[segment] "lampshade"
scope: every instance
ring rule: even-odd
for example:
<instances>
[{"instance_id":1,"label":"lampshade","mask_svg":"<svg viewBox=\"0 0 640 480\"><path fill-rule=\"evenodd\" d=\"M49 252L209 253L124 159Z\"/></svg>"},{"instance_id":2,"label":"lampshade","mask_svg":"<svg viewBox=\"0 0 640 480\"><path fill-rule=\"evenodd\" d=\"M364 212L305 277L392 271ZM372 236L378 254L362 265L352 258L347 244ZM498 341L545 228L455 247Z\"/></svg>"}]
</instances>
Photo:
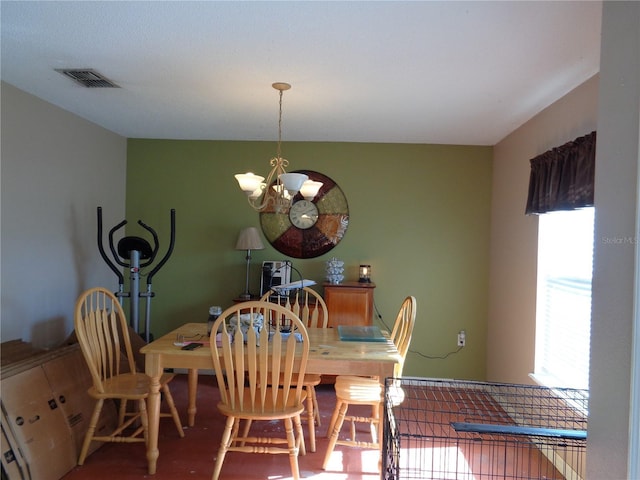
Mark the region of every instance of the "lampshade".
<instances>
[{"instance_id":1,"label":"lampshade","mask_svg":"<svg viewBox=\"0 0 640 480\"><path fill-rule=\"evenodd\" d=\"M323 183L321 182L310 180L306 180L301 187L300 192L305 199L309 201L312 201L314 197L318 194L320 188L322 187Z\"/></svg>"},{"instance_id":2,"label":"lampshade","mask_svg":"<svg viewBox=\"0 0 640 480\"><path fill-rule=\"evenodd\" d=\"M282 173L279 177L286 190L292 195L294 195L299 191L303 184L308 178L308 176L304 174L298 173Z\"/></svg>"},{"instance_id":3,"label":"lampshade","mask_svg":"<svg viewBox=\"0 0 640 480\"><path fill-rule=\"evenodd\" d=\"M236 174L235 177L239 183L240 187L247 195L250 195L254 192L259 189L260 186L264 179L264 177L256 175L251 172L244 174Z\"/></svg>"},{"instance_id":4,"label":"lampshade","mask_svg":"<svg viewBox=\"0 0 640 480\"><path fill-rule=\"evenodd\" d=\"M257 228L253 227L248 227L241 230L235 248L238 250L260 250L265 248L262 242Z\"/></svg>"}]
</instances>

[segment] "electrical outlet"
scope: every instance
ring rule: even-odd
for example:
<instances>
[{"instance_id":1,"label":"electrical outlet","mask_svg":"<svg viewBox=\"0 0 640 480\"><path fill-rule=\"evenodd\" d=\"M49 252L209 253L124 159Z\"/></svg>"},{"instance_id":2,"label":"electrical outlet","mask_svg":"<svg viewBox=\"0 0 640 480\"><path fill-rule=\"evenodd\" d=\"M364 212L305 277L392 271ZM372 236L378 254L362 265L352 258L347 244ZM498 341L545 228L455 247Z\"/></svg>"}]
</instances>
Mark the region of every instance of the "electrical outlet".
<instances>
[{"instance_id":1,"label":"electrical outlet","mask_svg":"<svg viewBox=\"0 0 640 480\"><path fill-rule=\"evenodd\" d=\"M457 339L457 345L460 347L464 347L466 344L466 335L465 330L461 330L458 334Z\"/></svg>"}]
</instances>

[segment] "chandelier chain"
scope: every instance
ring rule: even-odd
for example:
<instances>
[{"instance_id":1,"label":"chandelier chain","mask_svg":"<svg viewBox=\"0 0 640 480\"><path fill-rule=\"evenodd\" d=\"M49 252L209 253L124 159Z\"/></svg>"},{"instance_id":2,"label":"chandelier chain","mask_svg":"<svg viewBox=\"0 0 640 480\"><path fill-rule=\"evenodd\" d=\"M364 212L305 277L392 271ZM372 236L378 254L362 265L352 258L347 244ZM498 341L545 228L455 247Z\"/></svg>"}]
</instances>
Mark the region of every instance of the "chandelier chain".
<instances>
[{"instance_id":1,"label":"chandelier chain","mask_svg":"<svg viewBox=\"0 0 640 480\"><path fill-rule=\"evenodd\" d=\"M280 159L281 157L281 148L282 126L282 105L283 91L279 89L279 112L278 129L278 133L277 154L277 158Z\"/></svg>"}]
</instances>

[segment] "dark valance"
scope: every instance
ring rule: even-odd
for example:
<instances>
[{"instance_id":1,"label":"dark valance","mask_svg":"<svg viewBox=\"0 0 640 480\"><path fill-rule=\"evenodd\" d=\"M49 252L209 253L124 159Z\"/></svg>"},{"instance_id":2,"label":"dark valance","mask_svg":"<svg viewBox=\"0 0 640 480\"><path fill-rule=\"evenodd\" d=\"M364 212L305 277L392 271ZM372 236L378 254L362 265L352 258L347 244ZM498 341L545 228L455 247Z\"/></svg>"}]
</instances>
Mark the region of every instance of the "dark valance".
<instances>
[{"instance_id":1,"label":"dark valance","mask_svg":"<svg viewBox=\"0 0 640 480\"><path fill-rule=\"evenodd\" d=\"M538 214L560 210L571 210L594 205L594 187L596 136L596 131L548 151L530 160L531 168L526 214Z\"/></svg>"}]
</instances>

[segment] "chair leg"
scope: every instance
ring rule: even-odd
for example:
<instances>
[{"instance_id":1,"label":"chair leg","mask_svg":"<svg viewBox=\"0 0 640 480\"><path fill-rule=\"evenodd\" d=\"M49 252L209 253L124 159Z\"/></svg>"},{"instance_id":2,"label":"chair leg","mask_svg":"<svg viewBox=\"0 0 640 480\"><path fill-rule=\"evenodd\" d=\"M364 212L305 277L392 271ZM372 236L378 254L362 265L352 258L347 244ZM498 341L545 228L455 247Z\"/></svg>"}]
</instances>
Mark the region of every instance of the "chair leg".
<instances>
[{"instance_id":1,"label":"chair leg","mask_svg":"<svg viewBox=\"0 0 640 480\"><path fill-rule=\"evenodd\" d=\"M298 414L293 420L295 429L296 435L297 446L301 455L306 455L306 445L300 417Z\"/></svg>"},{"instance_id":2,"label":"chair leg","mask_svg":"<svg viewBox=\"0 0 640 480\"><path fill-rule=\"evenodd\" d=\"M317 427L321 426L321 419L319 406L316 393L315 387L312 387L312 391L314 412L314 417L316 424Z\"/></svg>"},{"instance_id":3,"label":"chair leg","mask_svg":"<svg viewBox=\"0 0 640 480\"><path fill-rule=\"evenodd\" d=\"M343 424L348 405L346 402L340 401L339 402L334 410L335 422L332 417L332 428L324 460L322 466L323 470L325 470L329 462L332 453L338 440L338 437Z\"/></svg>"},{"instance_id":4,"label":"chair leg","mask_svg":"<svg viewBox=\"0 0 640 480\"><path fill-rule=\"evenodd\" d=\"M173 420L178 431L180 438L184 437L184 432L182 427L180 418L170 391L168 384L165 384L162 389L172 416Z\"/></svg>"},{"instance_id":5,"label":"chair leg","mask_svg":"<svg viewBox=\"0 0 640 480\"><path fill-rule=\"evenodd\" d=\"M379 405L372 405L372 418L375 420L370 423L371 437L373 443L378 443L378 434L379 430L380 418L380 414Z\"/></svg>"},{"instance_id":6,"label":"chair leg","mask_svg":"<svg viewBox=\"0 0 640 480\"><path fill-rule=\"evenodd\" d=\"M298 443L294 434L292 418L288 417L284 419L285 430L289 452L289 456L293 480L299 480L300 477L299 472L298 458L299 450L297 445ZM303 446L304 442L302 435L300 435L302 431L299 416L296 416L296 430L299 430L299 437L301 440Z\"/></svg>"},{"instance_id":7,"label":"chair leg","mask_svg":"<svg viewBox=\"0 0 640 480\"><path fill-rule=\"evenodd\" d=\"M333 431L338 415L341 406L343 402L339 399L336 400L336 405L333 411L327 431L327 438L331 438L330 437Z\"/></svg>"},{"instance_id":8,"label":"chair leg","mask_svg":"<svg viewBox=\"0 0 640 480\"><path fill-rule=\"evenodd\" d=\"M148 413L146 407L146 399L140 399L138 403L139 405L140 420L142 425L144 441L145 445L148 445Z\"/></svg>"},{"instance_id":9,"label":"chair leg","mask_svg":"<svg viewBox=\"0 0 640 480\"><path fill-rule=\"evenodd\" d=\"M126 415L127 401L128 400L122 399L120 401L118 416L118 424L121 425L124 423Z\"/></svg>"},{"instance_id":10,"label":"chair leg","mask_svg":"<svg viewBox=\"0 0 640 480\"><path fill-rule=\"evenodd\" d=\"M243 438L247 438L252 424L252 420L251 419L247 419L246 421L245 419L245 424L242 435ZM235 432L233 436L235 438L237 437L237 433L239 429L240 420L237 421L235 428ZM245 441L243 440L240 444L240 446L245 446Z\"/></svg>"},{"instance_id":11,"label":"chair leg","mask_svg":"<svg viewBox=\"0 0 640 480\"><path fill-rule=\"evenodd\" d=\"M218 480L220 475L221 470L226 454L231 443L232 435L232 430L236 421L235 417L227 417L220 445L214 467L213 475L212 476L212 480Z\"/></svg>"},{"instance_id":12,"label":"chair leg","mask_svg":"<svg viewBox=\"0 0 640 480\"><path fill-rule=\"evenodd\" d=\"M312 386L307 386L307 400L306 398L307 406L307 420L309 432L309 439L310 451L315 453L316 449L315 426L315 413L314 404L315 388Z\"/></svg>"},{"instance_id":13,"label":"chair leg","mask_svg":"<svg viewBox=\"0 0 640 480\"><path fill-rule=\"evenodd\" d=\"M100 417L101 411L103 407L104 401L103 399L97 399L90 421L87 431L85 435L80 454L78 461L78 465L83 465L87 455L89 447L93 438L98 421Z\"/></svg>"}]
</instances>

